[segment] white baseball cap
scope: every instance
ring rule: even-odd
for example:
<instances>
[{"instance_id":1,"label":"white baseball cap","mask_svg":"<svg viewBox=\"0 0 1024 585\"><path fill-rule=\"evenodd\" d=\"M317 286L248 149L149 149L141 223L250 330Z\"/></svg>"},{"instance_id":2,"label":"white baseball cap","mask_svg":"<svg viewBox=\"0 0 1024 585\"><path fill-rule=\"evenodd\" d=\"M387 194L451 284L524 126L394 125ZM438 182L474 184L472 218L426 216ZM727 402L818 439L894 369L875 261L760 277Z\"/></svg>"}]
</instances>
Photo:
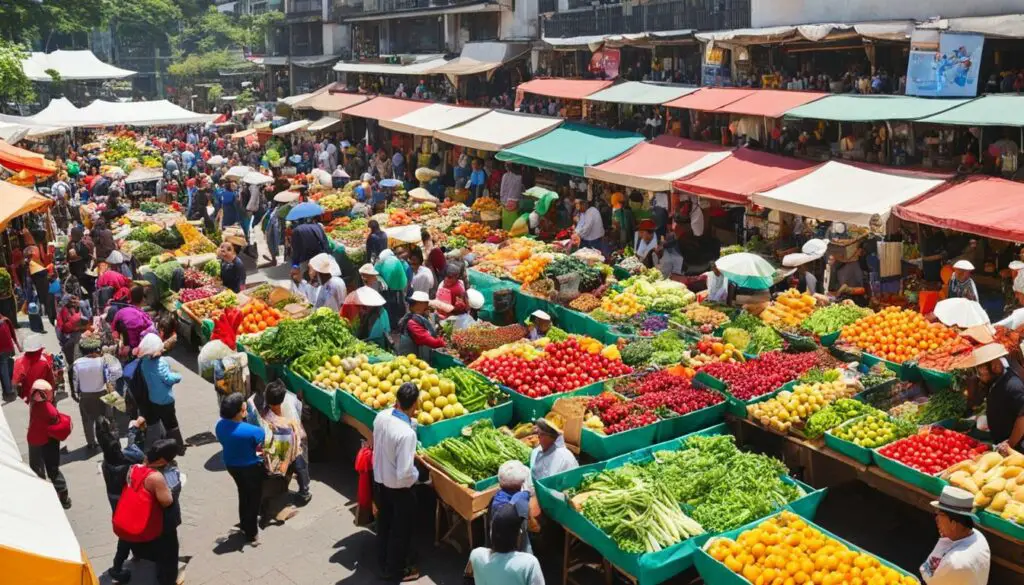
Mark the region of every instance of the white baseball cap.
<instances>
[{"instance_id":1,"label":"white baseball cap","mask_svg":"<svg viewBox=\"0 0 1024 585\"><path fill-rule=\"evenodd\" d=\"M429 302L430 300L429 296L427 293L420 291L415 291L410 297L411 302Z\"/></svg>"},{"instance_id":2,"label":"white baseball cap","mask_svg":"<svg viewBox=\"0 0 1024 585\"><path fill-rule=\"evenodd\" d=\"M970 262L966 260L958 260L953 266L954 269L957 269L970 271L974 271L975 269L974 265Z\"/></svg>"},{"instance_id":3,"label":"white baseball cap","mask_svg":"<svg viewBox=\"0 0 1024 585\"><path fill-rule=\"evenodd\" d=\"M485 303L485 299L482 293L475 289L470 289L466 291L469 308L477 310L483 307Z\"/></svg>"},{"instance_id":4,"label":"white baseball cap","mask_svg":"<svg viewBox=\"0 0 1024 585\"><path fill-rule=\"evenodd\" d=\"M550 315L544 311L540 310L536 310L530 315L538 319L549 321L551 320Z\"/></svg>"}]
</instances>

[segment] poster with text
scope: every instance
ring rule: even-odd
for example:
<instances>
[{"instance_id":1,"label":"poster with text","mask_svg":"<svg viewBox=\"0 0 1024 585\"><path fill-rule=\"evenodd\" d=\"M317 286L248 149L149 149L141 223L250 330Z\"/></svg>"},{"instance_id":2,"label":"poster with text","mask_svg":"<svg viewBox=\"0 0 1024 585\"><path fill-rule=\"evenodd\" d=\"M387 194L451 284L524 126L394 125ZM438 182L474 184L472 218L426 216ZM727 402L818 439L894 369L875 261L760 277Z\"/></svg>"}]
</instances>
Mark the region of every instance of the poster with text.
<instances>
[{"instance_id":1,"label":"poster with text","mask_svg":"<svg viewBox=\"0 0 1024 585\"><path fill-rule=\"evenodd\" d=\"M910 53L907 74L907 95L934 97L973 97L977 95L978 78L984 42L984 36L979 35L940 33L937 51L913 47Z\"/></svg>"}]
</instances>

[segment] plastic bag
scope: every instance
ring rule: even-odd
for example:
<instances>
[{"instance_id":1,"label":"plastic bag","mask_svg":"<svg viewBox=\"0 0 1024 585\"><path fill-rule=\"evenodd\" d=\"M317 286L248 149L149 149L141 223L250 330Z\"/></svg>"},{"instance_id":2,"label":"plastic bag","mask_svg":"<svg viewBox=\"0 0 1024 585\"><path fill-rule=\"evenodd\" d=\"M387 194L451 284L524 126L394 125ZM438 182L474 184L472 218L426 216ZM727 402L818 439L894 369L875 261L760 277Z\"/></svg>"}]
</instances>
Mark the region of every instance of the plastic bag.
<instances>
[{"instance_id":1,"label":"plastic bag","mask_svg":"<svg viewBox=\"0 0 1024 585\"><path fill-rule=\"evenodd\" d=\"M212 380L214 376L214 369L216 362L220 361L236 353L232 348L227 346L223 341L216 339L204 345L199 352L198 361L200 375L205 379Z\"/></svg>"}]
</instances>

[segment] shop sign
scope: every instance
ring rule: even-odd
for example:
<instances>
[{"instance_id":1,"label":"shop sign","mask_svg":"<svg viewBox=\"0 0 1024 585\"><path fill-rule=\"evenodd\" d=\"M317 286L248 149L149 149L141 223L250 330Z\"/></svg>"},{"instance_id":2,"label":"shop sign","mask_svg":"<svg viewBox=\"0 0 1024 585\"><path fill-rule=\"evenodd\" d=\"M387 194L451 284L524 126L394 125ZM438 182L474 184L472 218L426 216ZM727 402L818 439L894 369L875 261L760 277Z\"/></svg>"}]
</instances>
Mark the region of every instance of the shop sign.
<instances>
[{"instance_id":1,"label":"shop sign","mask_svg":"<svg viewBox=\"0 0 1024 585\"><path fill-rule=\"evenodd\" d=\"M917 34L913 40L908 64L906 94L929 97L973 97L977 95L977 86L985 36L966 34L940 33L937 46L932 42L927 42Z\"/></svg>"}]
</instances>

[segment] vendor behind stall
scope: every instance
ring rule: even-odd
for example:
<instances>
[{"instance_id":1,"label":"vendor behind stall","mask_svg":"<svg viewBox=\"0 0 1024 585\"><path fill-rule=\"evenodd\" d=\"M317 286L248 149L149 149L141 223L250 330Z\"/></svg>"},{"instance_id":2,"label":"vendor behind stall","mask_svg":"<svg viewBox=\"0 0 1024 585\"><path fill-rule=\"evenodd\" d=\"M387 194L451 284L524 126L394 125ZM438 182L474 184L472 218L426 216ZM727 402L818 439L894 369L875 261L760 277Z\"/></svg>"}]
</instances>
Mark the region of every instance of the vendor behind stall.
<instances>
[{"instance_id":1,"label":"vendor behind stall","mask_svg":"<svg viewBox=\"0 0 1024 585\"><path fill-rule=\"evenodd\" d=\"M648 219L640 222L637 228L633 243L633 250L635 255L643 264L646 268L654 268L658 263L657 252L658 244L658 240L655 236L655 225L653 221Z\"/></svg>"},{"instance_id":2,"label":"vendor behind stall","mask_svg":"<svg viewBox=\"0 0 1024 585\"><path fill-rule=\"evenodd\" d=\"M447 320L453 323L453 331L457 331L465 329L478 323L478 314L480 309L484 306L485 302L483 294L479 291L475 289L470 289L466 291L468 303L468 311L460 315L454 315Z\"/></svg>"},{"instance_id":3,"label":"vendor behind stall","mask_svg":"<svg viewBox=\"0 0 1024 585\"><path fill-rule=\"evenodd\" d=\"M616 237L616 241L619 247L623 249L633 241L634 224L632 212L625 208L626 200L622 192L616 192L611 195L612 217L612 230Z\"/></svg>"},{"instance_id":4,"label":"vendor behind stall","mask_svg":"<svg viewBox=\"0 0 1024 585\"><path fill-rule=\"evenodd\" d=\"M374 342L383 347L388 347L388 340L391 330L388 311L385 307L386 301L378 292L369 287L364 286L355 290L346 297L341 311L342 317L355 324L355 332L358 339Z\"/></svg>"},{"instance_id":5,"label":"vendor behind stall","mask_svg":"<svg viewBox=\"0 0 1024 585\"><path fill-rule=\"evenodd\" d=\"M232 237L230 237L220 244L217 254L221 264L220 277L225 287L237 293L244 289L246 278L246 270L240 258L238 257L236 247L237 243L230 241Z\"/></svg>"},{"instance_id":6,"label":"vendor behind stall","mask_svg":"<svg viewBox=\"0 0 1024 585\"><path fill-rule=\"evenodd\" d=\"M575 237L580 247L597 249L605 254L606 250L603 240L605 233L602 219L599 210L591 204L589 200L584 197L576 198L576 205L579 216L575 230Z\"/></svg>"},{"instance_id":7,"label":"vendor behind stall","mask_svg":"<svg viewBox=\"0 0 1024 585\"><path fill-rule=\"evenodd\" d=\"M975 301L979 301L978 291L975 283L972 277L972 273L975 269L974 265L968 260L958 260L953 266L953 275L950 279L946 287L947 298L963 298Z\"/></svg>"},{"instance_id":8,"label":"vendor behind stall","mask_svg":"<svg viewBox=\"0 0 1024 585\"><path fill-rule=\"evenodd\" d=\"M561 431L544 418L538 418L535 423L539 444L532 452L529 461L531 473L525 488L531 495L535 493L535 482L560 473L577 468L579 465L575 457L566 446Z\"/></svg>"},{"instance_id":9,"label":"vendor behind stall","mask_svg":"<svg viewBox=\"0 0 1024 585\"><path fill-rule=\"evenodd\" d=\"M812 295L821 292L818 278L815 273L816 264L819 259L823 257L828 247L828 242L821 239L811 239L806 242L799 253L786 254L782 261L782 266L796 269L792 279L792 288Z\"/></svg>"},{"instance_id":10,"label":"vendor behind stall","mask_svg":"<svg viewBox=\"0 0 1024 585\"><path fill-rule=\"evenodd\" d=\"M430 297L424 293L417 291L410 296L409 312L399 320L397 329L399 334L399 338L396 350L398 354L403 355L416 354L420 359L429 360L429 350L446 346L444 340L439 336L435 327L428 317Z\"/></svg>"},{"instance_id":11,"label":"vendor behind stall","mask_svg":"<svg viewBox=\"0 0 1024 585\"><path fill-rule=\"evenodd\" d=\"M309 263L310 270L315 274L310 276L315 284L315 294L313 302L314 309L325 307L337 312L341 307L347 295L346 285L341 277L341 270L330 254L321 253L311 259Z\"/></svg>"},{"instance_id":12,"label":"vendor behind stall","mask_svg":"<svg viewBox=\"0 0 1024 585\"><path fill-rule=\"evenodd\" d=\"M1004 347L996 342L975 349L972 355L975 365L976 380L968 383L970 399L976 404L985 399L986 407L986 416L993 443L1002 444L1019 451L1024 450L1024 382L1010 366L1006 357L1008 353Z\"/></svg>"},{"instance_id":13,"label":"vendor behind stall","mask_svg":"<svg viewBox=\"0 0 1024 585\"><path fill-rule=\"evenodd\" d=\"M527 334L527 338L532 341L545 336L552 326L552 317L546 312L538 309L532 313L530 322L528 323L529 327Z\"/></svg>"},{"instance_id":14,"label":"vendor behind stall","mask_svg":"<svg viewBox=\"0 0 1024 585\"><path fill-rule=\"evenodd\" d=\"M707 295L704 302L726 304L729 299L729 288L730 284L728 279L720 270L716 264L712 264L711 270L705 273Z\"/></svg>"}]
</instances>

